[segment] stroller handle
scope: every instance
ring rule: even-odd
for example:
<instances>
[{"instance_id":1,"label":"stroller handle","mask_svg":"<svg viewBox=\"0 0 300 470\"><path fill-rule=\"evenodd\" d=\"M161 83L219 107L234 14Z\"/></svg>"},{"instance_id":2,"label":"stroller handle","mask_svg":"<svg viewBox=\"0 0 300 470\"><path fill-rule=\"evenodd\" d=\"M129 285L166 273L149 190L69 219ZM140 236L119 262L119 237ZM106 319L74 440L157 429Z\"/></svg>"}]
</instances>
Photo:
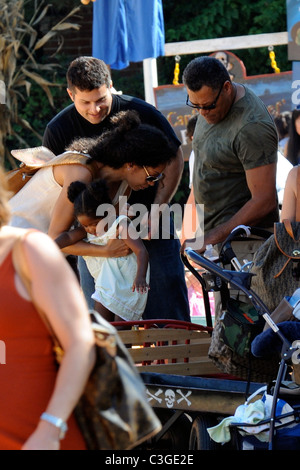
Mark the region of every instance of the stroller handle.
<instances>
[{"instance_id":1,"label":"stroller handle","mask_svg":"<svg viewBox=\"0 0 300 470\"><path fill-rule=\"evenodd\" d=\"M262 316L266 314L270 319L270 312L266 306L260 298L255 292L251 290L251 280L254 275L253 273L240 271L235 271L223 269L220 266L201 255L189 247L185 248L185 256L208 271L221 278L221 279L237 289L242 291L249 299L253 305ZM187 266L189 264L187 260L184 261Z\"/></svg>"},{"instance_id":2,"label":"stroller handle","mask_svg":"<svg viewBox=\"0 0 300 470\"><path fill-rule=\"evenodd\" d=\"M251 235L267 240L273 233L262 228L256 227L252 227L243 225L239 225L234 229L232 231L228 236L221 246L220 253L220 260L225 264L232 263L238 269L243 269L240 265L232 248L231 244L233 240L240 241L251 237Z\"/></svg>"},{"instance_id":3,"label":"stroller handle","mask_svg":"<svg viewBox=\"0 0 300 470\"><path fill-rule=\"evenodd\" d=\"M214 274L244 293L248 298L259 314L263 316L275 333L277 333L281 339L285 347L290 348L290 344L282 334L280 330L270 317L270 312L260 298L250 287L251 283L251 278L255 275L248 272L227 270L223 269L219 266L193 250L189 246L185 250L185 255L197 264ZM185 264L188 264L187 259Z\"/></svg>"},{"instance_id":4,"label":"stroller handle","mask_svg":"<svg viewBox=\"0 0 300 470\"><path fill-rule=\"evenodd\" d=\"M189 247L186 247L185 252L186 256L199 265L208 271L211 272L225 281L228 282L238 289L242 290L248 297L252 295L250 291L251 278L253 274L247 272L226 270L221 268L220 266L201 255Z\"/></svg>"}]
</instances>

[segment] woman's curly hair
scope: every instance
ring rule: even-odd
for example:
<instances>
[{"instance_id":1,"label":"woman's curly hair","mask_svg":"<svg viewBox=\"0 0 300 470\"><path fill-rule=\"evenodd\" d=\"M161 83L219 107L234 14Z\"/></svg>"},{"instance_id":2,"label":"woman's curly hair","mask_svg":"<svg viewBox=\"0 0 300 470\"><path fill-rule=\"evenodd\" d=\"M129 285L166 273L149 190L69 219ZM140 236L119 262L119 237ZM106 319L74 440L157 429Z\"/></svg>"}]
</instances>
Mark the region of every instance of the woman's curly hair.
<instances>
[{"instance_id":1,"label":"woman's curly hair","mask_svg":"<svg viewBox=\"0 0 300 470\"><path fill-rule=\"evenodd\" d=\"M89 154L92 159L117 170L127 163L132 163L138 166L148 166L155 167L164 164L170 163L176 156L177 152L177 148L174 143L170 142L162 130L150 125L142 123L136 111L121 111L110 119L111 128L103 133L100 137L94 138L85 138L75 139L67 149Z\"/></svg>"}]
</instances>

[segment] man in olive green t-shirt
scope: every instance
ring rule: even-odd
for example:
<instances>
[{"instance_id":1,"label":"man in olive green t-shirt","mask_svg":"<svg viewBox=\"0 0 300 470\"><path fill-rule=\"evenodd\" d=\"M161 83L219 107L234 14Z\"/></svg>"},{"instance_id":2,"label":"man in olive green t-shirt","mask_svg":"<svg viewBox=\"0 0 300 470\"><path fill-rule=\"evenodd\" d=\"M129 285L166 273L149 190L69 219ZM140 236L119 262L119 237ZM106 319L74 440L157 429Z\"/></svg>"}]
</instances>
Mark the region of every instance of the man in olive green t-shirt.
<instances>
[{"instance_id":1,"label":"man in olive green t-shirt","mask_svg":"<svg viewBox=\"0 0 300 470\"><path fill-rule=\"evenodd\" d=\"M187 104L198 109L199 113L193 139L195 158L193 178L193 187L196 204L204 204L204 242L200 252L209 244L217 244L225 240L232 230L239 225L259 226L269 228L278 220L278 207L276 193L276 172L278 137L275 125L264 104L252 91L240 84L232 82L226 69L220 61L212 57L205 56L192 60L183 72L183 81L188 91ZM182 248L186 247L187 241Z\"/></svg>"}]
</instances>

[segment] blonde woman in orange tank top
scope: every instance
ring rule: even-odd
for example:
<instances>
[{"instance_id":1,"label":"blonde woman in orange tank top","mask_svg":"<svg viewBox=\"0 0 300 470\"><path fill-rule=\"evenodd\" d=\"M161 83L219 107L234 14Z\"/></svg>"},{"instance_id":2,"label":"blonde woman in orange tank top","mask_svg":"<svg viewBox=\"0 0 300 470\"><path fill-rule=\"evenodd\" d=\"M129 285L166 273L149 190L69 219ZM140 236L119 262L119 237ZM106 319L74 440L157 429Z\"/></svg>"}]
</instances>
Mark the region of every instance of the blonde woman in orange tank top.
<instances>
[{"instance_id":1,"label":"blonde woman in orange tank top","mask_svg":"<svg viewBox=\"0 0 300 470\"><path fill-rule=\"evenodd\" d=\"M36 231L29 231L8 226L10 216L8 207L4 176L1 169L0 179L0 343L0 450L56 450L60 449L77 450L85 449L85 443L72 413L81 395L95 360L94 338L86 305L74 274L56 245L46 234ZM58 370L53 355L53 345L51 336L14 268L12 254L13 246L22 236L22 255L18 259L18 263L26 269L32 285L32 297L34 302L45 314L64 350L64 357Z\"/></svg>"}]
</instances>

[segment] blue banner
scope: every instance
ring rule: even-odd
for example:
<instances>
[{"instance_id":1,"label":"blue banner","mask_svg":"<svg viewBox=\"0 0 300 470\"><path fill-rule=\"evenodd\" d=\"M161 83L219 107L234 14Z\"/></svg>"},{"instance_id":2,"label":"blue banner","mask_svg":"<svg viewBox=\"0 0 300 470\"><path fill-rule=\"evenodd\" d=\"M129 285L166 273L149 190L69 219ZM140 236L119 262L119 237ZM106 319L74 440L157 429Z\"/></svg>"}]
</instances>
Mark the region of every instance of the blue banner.
<instances>
[{"instance_id":1,"label":"blue banner","mask_svg":"<svg viewBox=\"0 0 300 470\"><path fill-rule=\"evenodd\" d=\"M93 5L93 56L97 58L101 59L113 69L122 69L128 66L130 62L138 62L151 57L155 58L164 55L164 47L165 39L162 0L96 0Z\"/></svg>"}]
</instances>

